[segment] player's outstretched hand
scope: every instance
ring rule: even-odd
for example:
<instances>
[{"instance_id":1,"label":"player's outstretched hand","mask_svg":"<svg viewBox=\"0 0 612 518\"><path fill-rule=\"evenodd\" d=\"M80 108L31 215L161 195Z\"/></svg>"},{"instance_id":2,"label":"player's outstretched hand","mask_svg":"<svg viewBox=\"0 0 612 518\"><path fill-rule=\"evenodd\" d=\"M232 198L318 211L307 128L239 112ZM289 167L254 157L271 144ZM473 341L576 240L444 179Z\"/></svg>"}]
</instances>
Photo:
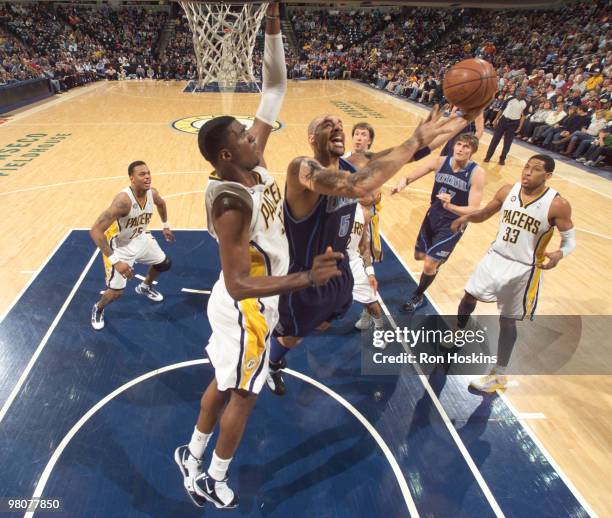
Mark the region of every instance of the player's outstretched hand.
<instances>
[{"instance_id":1,"label":"player's outstretched hand","mask_svg":"<svg viewBox=\"0 0 612 518\"><path fill-rule=\"evenodd\" d=\"M563 253L559 250L552 252L545 252L544 255L548 260L547 262L540 265L540 269L548 270L554 268L559 262L563 257Z\"/></svg>"},{"instance_id":2,"label":"player's outstretched hand","mask_svg":"<svg viewBox=\"0 0 612 518\"><path fill-rule=\"evenodd\" d=\"M439 135L449 135L456 130L451 123L458 117L454 116L446 118L441 118L441 113L437 104L432 110L428 118L425 122L421 121L418 125L410 139L416 141L419 149L426 147Z\"/></svg>"},{"instance_id":3,"label":"player's outstretched hand","mask_svg":"<svg viewBox=\"0 0 612 518\"><path fill-rule=\"evenodd\" d=\"M163 234L166 241L169 242L175 242L176 240L175 236L169 228L164 228L162 231Z\"/></svg>"},{"instance_id":4,"label":"player's outstretched hand","mask_svg":"<svg viewBox=\"0 0 612 518\"><path fill-rule=\"evenodd\" d=\"M456 232L460 230L464 230L467 223L467 216L462 216L452 221L450 228L452 232Z\"/></svg>"},{"instance_id":5,"label":"player's outstretched hand","mask_svg":"<svg viewBox=\"0 0 612 518\"><path fill-rule=\"evenodd\" d=\"M391 195L397 194L398 193L404 189L405 189L408 184L407 178L406 177L402 177L398 182L392 189L391 191Z\"/></svg>"},{"instance_id":6,"label":"player's outstretched hand","mask_svg":"<svg viewBox=\"0 0 612 518\"><path fill-rule=\"evenodd\" d=\"M128 263L120 261L114 264L114 266L115 270L126 279L130 279L134 276L134 272L132 268L130 267Z\"/></svg>"},{"instance_id":7,"label":"player's outstretched hand","mask_svg":"<svg viewBox=\"0 0 612 518\"><path fill-rule=\"evenodd\" d=\"M315 256L314 258L312 267L309 273L309 278L312 284L319 286L326 284L330 279L341 275L341 271L337 268L337 262L343 259L343 254L339 252L334 252L331 247L327 247L325 253Z\"/></svg>"}]
</instances>

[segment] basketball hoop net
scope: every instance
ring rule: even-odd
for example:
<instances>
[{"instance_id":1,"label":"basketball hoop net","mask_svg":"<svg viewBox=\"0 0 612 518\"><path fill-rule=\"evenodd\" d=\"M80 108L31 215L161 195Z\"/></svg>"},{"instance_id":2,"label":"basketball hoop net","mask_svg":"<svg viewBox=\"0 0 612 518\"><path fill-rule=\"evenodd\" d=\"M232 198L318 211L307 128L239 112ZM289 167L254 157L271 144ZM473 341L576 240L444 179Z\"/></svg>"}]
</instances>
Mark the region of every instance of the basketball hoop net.
<instances>
[{"instance_id":1,"label":"basketball hoop net","mask_svg":"<svg viewBox=\"0 0 612 518\"><path fill-rule=\"evenodd\" d=\"M256 82L253 72L252 57L257 34L268 4L238 3L217 3L181 1L180 4L185 12L193 35L193 43L197 61L198 81L197 85L199 89L212 82L217 82L219 87L232 88L239 82L252 83Z\"/></svg>"}]
</instances>

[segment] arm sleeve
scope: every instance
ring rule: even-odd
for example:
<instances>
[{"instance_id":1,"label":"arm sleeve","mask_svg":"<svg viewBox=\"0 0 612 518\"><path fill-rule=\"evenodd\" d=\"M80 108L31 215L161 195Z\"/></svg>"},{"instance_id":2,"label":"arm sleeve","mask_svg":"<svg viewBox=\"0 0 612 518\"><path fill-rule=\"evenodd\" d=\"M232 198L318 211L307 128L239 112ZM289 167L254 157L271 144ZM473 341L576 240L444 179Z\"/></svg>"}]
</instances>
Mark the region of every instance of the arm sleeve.
<instances>
[{"instance_id":1,"label":"arm sleeve","mask_svg":"<svg viewBox=\"0 0 612 518\"><path fill-rule=\"evenodd\" d=\"M283 46L282 33L274 34L265 34L265 43L263 63L263 76L262 97L256 115L258 119L272 126L277 119L280 112L287 87L287 76L285 60L285 55Z\"/></svg>"}]
</instances>

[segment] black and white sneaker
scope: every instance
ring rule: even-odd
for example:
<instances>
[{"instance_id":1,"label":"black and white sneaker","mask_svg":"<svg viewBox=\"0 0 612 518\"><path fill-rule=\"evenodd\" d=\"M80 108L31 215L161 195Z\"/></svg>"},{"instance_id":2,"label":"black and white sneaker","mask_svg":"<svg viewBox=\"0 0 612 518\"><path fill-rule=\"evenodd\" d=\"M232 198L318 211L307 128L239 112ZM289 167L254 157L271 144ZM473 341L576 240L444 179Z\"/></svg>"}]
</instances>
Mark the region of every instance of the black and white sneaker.
<instances>
[{"instance_id":1,"label":"black and white sneaker","mask_svg":"<svg viewBox=\"0 0 612 518\"><path fill-rule=\"evenodd\" d=\"M97 304L94 304L91 315L91 324L94 330L99 330L103 329L105 324L104 319L104 309L99 309Z\"/></svg>"},{"instance_id":2,"label":"black and white sneaker","mask_svg":"<svg viewBox=\"0 0 612 518\"><path fill-rule=\"evenodd\" d=\"M163 295L152 287L147 285L144 282L135 287L136 294L137 293L144 296L153 301L158 302L163 301Z\"/></svg>"},{"instance_id":3,"label":"black and white sneaker","mask_svg":"<svg viewBox=\"0 0 612 518\"><path fill-rule=\"evenodd\" d=\"M287 364L285 358L282 358L278 364L274 365L270 362L269 372L267 376L266 381L268 388L275 394L279 396L283 396L285 394L286 390L285 384L282 375L282 369L286 368Z\"/></svg>"},{"instance_id":4,"label":"black and white sneaker","mask_svg":"<svg viewBox=\"0 0 612 518\"><path fill-rule=\"evenodd\" d=\"M213 503L218 509L233 509L239 506L239 500L238 496L227 484L228 477L221 481L216 481L205 472L194 479L193 486L197 495Z\"/></svg>"},{"instance_id":5,"label":"black and white sneaker","mask_svg":"<svg viewBox=\"0 0 612 518\"><path fill-rule=\"evenodd\" d=\"M196 506L202 507L206 504L206 499L196 493L194 489L194 479L201 474L202 461L197 459L191 454L187 444L176 448L174 455L174 459L183 477L184 486L188 495Z\"/></svg>"},{"instance_id":6,"label":"black and white sneaker","mask_svg":"<svg viewBox=\"0 0 612 518\"><path fill-rule=\"evenodd\" d=\"M425 303L424 295L418 295L414 294L410 300L402 305L401 310L404 312L413 312L424 305Z\"/></svg>"}]
</instances>

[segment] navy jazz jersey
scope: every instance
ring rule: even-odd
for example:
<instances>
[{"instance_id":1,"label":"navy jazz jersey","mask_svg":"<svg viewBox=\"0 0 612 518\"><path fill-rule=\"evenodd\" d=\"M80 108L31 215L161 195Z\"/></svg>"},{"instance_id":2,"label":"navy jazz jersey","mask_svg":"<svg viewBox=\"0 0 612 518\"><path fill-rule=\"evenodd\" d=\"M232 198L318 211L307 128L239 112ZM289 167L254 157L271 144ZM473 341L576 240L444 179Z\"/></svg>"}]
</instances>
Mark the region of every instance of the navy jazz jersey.
<instances>
[{"instance_id":1,"label":"navy jazz jersey","mask_svg":"<svg viewBox=\"0 0 612 518\"><path fill-rule=\"evenodd\" d=\"M289 274L310 269L315 256L324 253L327 247L331 246L334 251L344 253L344 258L338 265L341 275L330 280L324 286L312 287L280 296L279 309L279 321L275 331L275 336L306 336L323 323L342 317L352 305L353 278L346 251L350 237L355 215L357 200L344 197L321 195L311 213L301 220L296 220L292 215L285 199L284 206L284 214L285 228L289 244L290 261ZM340 170L355 172L355 167L340 157Z\"/></svg>"},{"instance_id":2,"label":"navy jazz jersey","mask_svg":"<svg viewBox=\"0 0 612 518\"><path fill-rule=\"evenodd\" d=\"M331 246L334 251L344 252L347 248L353 224L357 201L356 199L335 196L321 195L317 203L309 215L298 221L292 216L286 200L284 202L284 215L285 227L289 243L290 257L290 273L307 270L311 268L314 256L324 253L327 247ZM340 157L340 169L351 172L355 172L356 168L349 162Z\"/></svg>"},{"instance_id":3,"label":"navy jazz jersey","mask_svg":"<svg viewBox=\"0 0 612 518\"><path fill-rule=\"evenodd\" d=\"M475 162L470 160L465 167L456 172L452 171L453 156L445 157L443 164L436 173L431 199L431 205L422 223L415 246L415 250L441 262L446 261L463 234L461 230L453 233L450 228L450 223L459 216L443 208L441 201L436 196L440 193L447 193L451 195L453 204L460 206L467 206L469 201L469 193L471 186L471 177L474 170L477 166Z\"/></svg>"},{"instance_id":4,"label":"navy jazz jersey","mask_svg":"<svg viewBox=\"0 0 612 518\"><path fill-rule=\"evenodd\" d=\"M459 216L443 208L441 201L437 197L438 194L447 193L451 195L451 201L454 205L461 206L467 206L469 203L469 194L471 186L471 177L474 170L477 166L476 162L469 160L465 167L456 172L453 171L452 166L454 158L451 155L444 160L442 165L435 174L435 180L431 197L431 206L428 212L428 216L435 220L440 220L451 221L459 217Z\"/></svg>"}]
</instances>

